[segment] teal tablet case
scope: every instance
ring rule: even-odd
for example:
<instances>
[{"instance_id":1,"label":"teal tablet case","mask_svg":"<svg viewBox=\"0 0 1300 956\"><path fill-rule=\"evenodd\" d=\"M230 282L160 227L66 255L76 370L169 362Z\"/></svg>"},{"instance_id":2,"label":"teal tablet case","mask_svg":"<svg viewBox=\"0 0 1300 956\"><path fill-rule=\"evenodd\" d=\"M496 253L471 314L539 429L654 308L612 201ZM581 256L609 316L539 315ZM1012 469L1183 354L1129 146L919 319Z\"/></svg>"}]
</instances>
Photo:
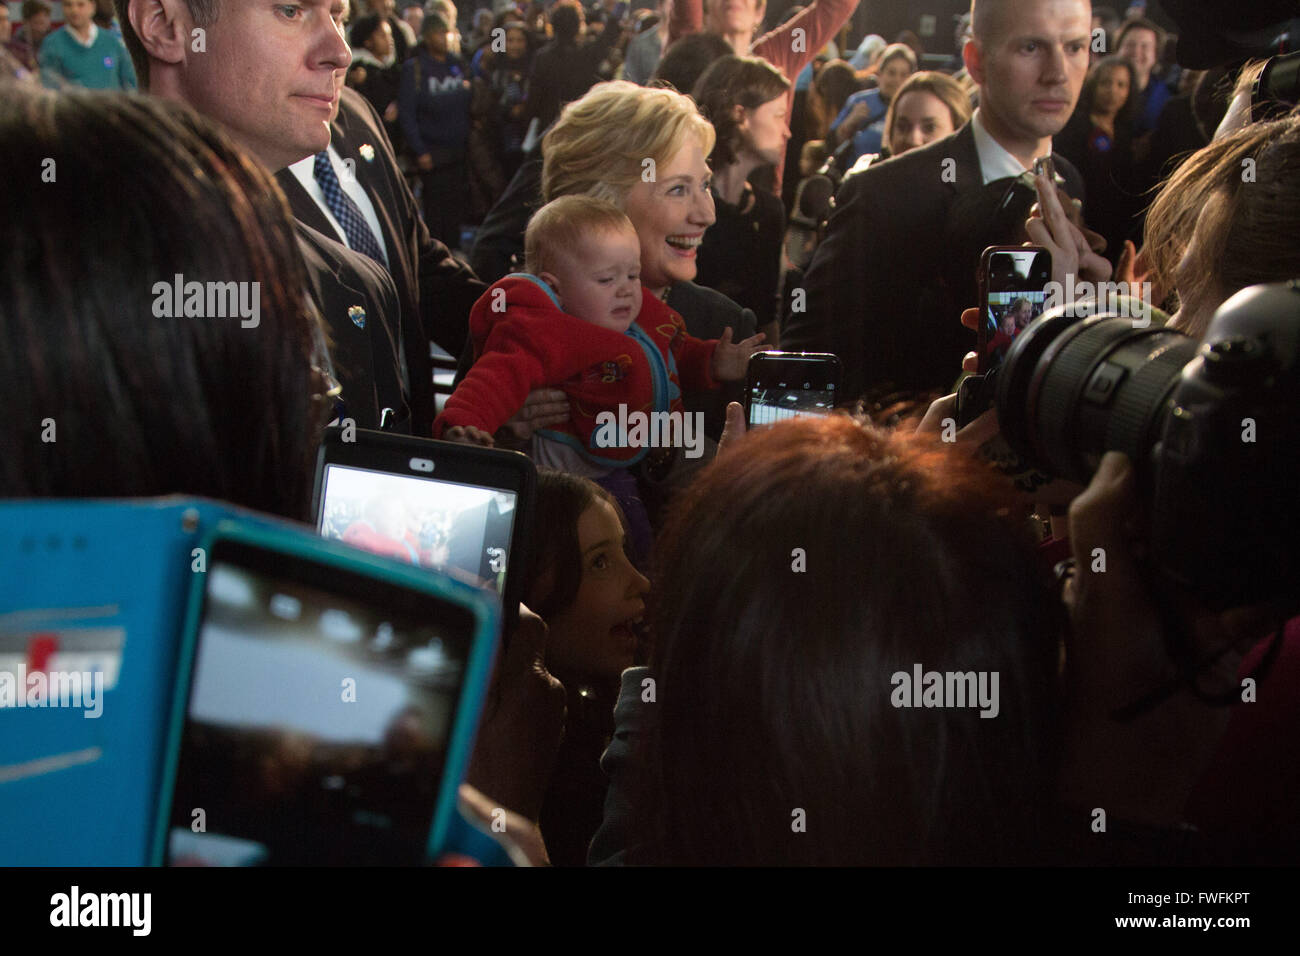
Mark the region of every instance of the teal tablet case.
<instances>
[{"instance_id":1,"label":"teal tablet case","mask_svg":"<svg viewBox=\"0 0 1300 956\"><path fill-rule=\"evenodd\" d=\"M240 511L215 502L174 498L132 501L0 501L0 673L17 664L32 671L42 666L106 669L100 717L87 719L79 709L0 707L0 865L79 866L137 866L146 864L179 642L180 626L193 577L191 553L205 528Z\"/></svg>"},{"instance_id":2,"label":"teal tablet case","mask_svg":"<svg viewBox=\"0 0 1300 956\"><path fill-rule=\"evenodd\" d=\"M200 551L223 520L233 532L301 554L322 554L345 567L404 583L472 609L477 625L429 842L430 851L457 850L491 863L510 862L487 846L459 848L457 834L468 832L453 812L456 787L463 777L491 666L496 611L484 597L455 582L319 539L306 528L212 501L176 498L90 501L0 501L0 866L140 866L153 859L163 775L175 762L167 747L178 696L180 655L192 640L197 608L187 616L187 605L201 590ZM95 708L16 707L14 675L44 669L103 673L98 717L87 717ZM12 697L5 706L4 676Z\"/></svg>"},{"instance_id":3,"label":"teal tablet case","mask_svg":"<svg viewBox=\"0 0 1300 956\"><path fill-rule=\"evenodd\" d=\"M446 757L425 855L431 861L448 848L448 837L456 812L458 788L467 768L487 684L490 678L498 624L498 611L482 592L449 577L355 549L292 526L222 521L204 538L202 546L210 553L217 539L239 543L363 575L422 593L468 610L474 618L474 630L466 663L465 675L447 743ZM188 682L177 681L169 718L169 731L152 853L153 863L162 863L169 822L166 813L174 786L188 695ZM196 575L191 587L176 673L188 676L191 672L201 616L204 581Z\"/></svg>"}]
</instances>

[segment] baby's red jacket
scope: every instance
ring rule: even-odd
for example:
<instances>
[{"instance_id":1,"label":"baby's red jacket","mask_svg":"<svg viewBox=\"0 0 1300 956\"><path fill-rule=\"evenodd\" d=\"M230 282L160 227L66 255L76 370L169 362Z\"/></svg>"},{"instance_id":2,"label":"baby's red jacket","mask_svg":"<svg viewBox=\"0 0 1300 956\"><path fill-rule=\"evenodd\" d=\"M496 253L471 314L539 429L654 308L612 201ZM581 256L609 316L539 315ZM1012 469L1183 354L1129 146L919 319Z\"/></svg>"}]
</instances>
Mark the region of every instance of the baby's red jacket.
<instances>
[{"instance_id":1,"label":"baby's red jacket","mask_svg":"<svg viewBox=\"0 0 1300 956\"><path fill-rule=\"evenodd\" d=\"M609 330L564 313L551 289L538 277L522 273L509 275L493 284L473 306L469 322L475 362L434 423L435 439L451 426L472 426L492 434L521 408L529 392L541 387L556 387L567 393L572 411L570 422L538 433L572 446L600 466L627 467L646 455L647 447L600 447L593 443L599 412L617 413L623 403L629 412L682 411L681 388L696 390L717 388L710 369L717 340L700 340L687 335L683 318L644 287L640 314L625 334Z\"/></svg>"}]
</instances>

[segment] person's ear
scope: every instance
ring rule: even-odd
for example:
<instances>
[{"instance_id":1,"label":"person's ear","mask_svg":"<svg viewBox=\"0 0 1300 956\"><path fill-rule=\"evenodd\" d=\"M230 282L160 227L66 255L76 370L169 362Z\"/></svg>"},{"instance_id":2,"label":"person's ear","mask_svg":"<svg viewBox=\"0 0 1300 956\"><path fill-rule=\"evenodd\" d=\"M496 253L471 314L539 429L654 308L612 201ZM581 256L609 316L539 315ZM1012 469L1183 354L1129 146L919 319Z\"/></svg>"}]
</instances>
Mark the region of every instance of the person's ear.
<instances>
[{"instance_id":1,"label":"person's ear","mask_svg":"<svg viewBox=\"0 0 1300 956\"><path fill-rule=\"evenodd\" d=\"M740 104L734 104L732 112L733 121L738 128L743 128L746 121L746 110L744 106Z\"/></svg>"},{"instance_id":2,"label":"person's ear","mask_svg":"<svg viewBox=\"0 0 1300 956\"><path fill-rule=\"evenodd\" d=\"M964 43L962 54L964 64L968 73L977 85L983 85L985 77L984 71L985 67L982 48L973 38Z\"/></svg>"},{"instance_id":3,"label":"person's ear","mask_svg":"<svg viewBox=\"0 0 1300 956\"><path fill-rule=\"evenodd\" d=\"M538 277L548 285L558 298L562 298L561 286L559 278L551 272L543 271L538 274Z\"/></svg>"},{"instance_id":4,"label":"person's ear","mask_svg":"<svg viewBox=\"0 0 1300 956\"><path fill-rule=\"evenodd\" d=\"M148 56L163 63L178 64L185 60L191 41L191 26L189 10L184 0L128 0L127 17Z\"/></svg>"}]
</instances>

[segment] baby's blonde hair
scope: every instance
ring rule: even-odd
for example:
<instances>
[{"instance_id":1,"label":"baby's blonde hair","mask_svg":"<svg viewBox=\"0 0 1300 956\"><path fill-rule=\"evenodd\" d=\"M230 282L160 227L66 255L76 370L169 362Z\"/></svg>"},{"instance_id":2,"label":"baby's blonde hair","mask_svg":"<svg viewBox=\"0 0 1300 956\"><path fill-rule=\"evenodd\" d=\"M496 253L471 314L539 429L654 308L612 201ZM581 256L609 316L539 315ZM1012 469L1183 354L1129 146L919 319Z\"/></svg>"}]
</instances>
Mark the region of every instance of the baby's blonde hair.
<instances>
[{"instance_id":1,"label":"baby's blonde hair","mask_svg":"<svg viewBox=\"0 0 1300 956\"><path fill-rule=\"evenodd\" d=\"M551 201L536 212L529 221L525 234L525 268L530 274L537 275L544 271L553 271L558 257L565 254L571 255L583 241L598 233L616 231L626 231L635 235L634 227L624 212L611 202L588 195L568 195Z\"/></svg>"}]
</instances>

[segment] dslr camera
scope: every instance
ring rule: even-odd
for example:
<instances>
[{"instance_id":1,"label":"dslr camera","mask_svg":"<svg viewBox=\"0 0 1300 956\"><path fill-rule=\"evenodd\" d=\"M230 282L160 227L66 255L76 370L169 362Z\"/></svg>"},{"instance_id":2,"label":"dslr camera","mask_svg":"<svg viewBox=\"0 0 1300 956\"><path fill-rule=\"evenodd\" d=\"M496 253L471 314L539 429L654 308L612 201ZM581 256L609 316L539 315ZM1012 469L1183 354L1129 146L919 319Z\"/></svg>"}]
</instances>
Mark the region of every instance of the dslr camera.
<instances>
[{"instance_id":1,"label":"dslr camera","mask_svg":"<svg viewBox=\"0 0 1300 956\"><path fill-rule=\"evenodd\" d=\"M1087 484L1105 452L1118 449L1133 461L1139 494L1150 520L1147 558L1158 576L1195 594L1206 606L1218 610L1282 598L1300 605L1300 469L1300 280L1245 288L1221 304L1202 342L1180 332L1104 313L1077 320L1070 308L1051 309L1014 339L997 377L995 400L1003 439L1028 462L1045 473Z\"/></svg>"}]
</instances>

